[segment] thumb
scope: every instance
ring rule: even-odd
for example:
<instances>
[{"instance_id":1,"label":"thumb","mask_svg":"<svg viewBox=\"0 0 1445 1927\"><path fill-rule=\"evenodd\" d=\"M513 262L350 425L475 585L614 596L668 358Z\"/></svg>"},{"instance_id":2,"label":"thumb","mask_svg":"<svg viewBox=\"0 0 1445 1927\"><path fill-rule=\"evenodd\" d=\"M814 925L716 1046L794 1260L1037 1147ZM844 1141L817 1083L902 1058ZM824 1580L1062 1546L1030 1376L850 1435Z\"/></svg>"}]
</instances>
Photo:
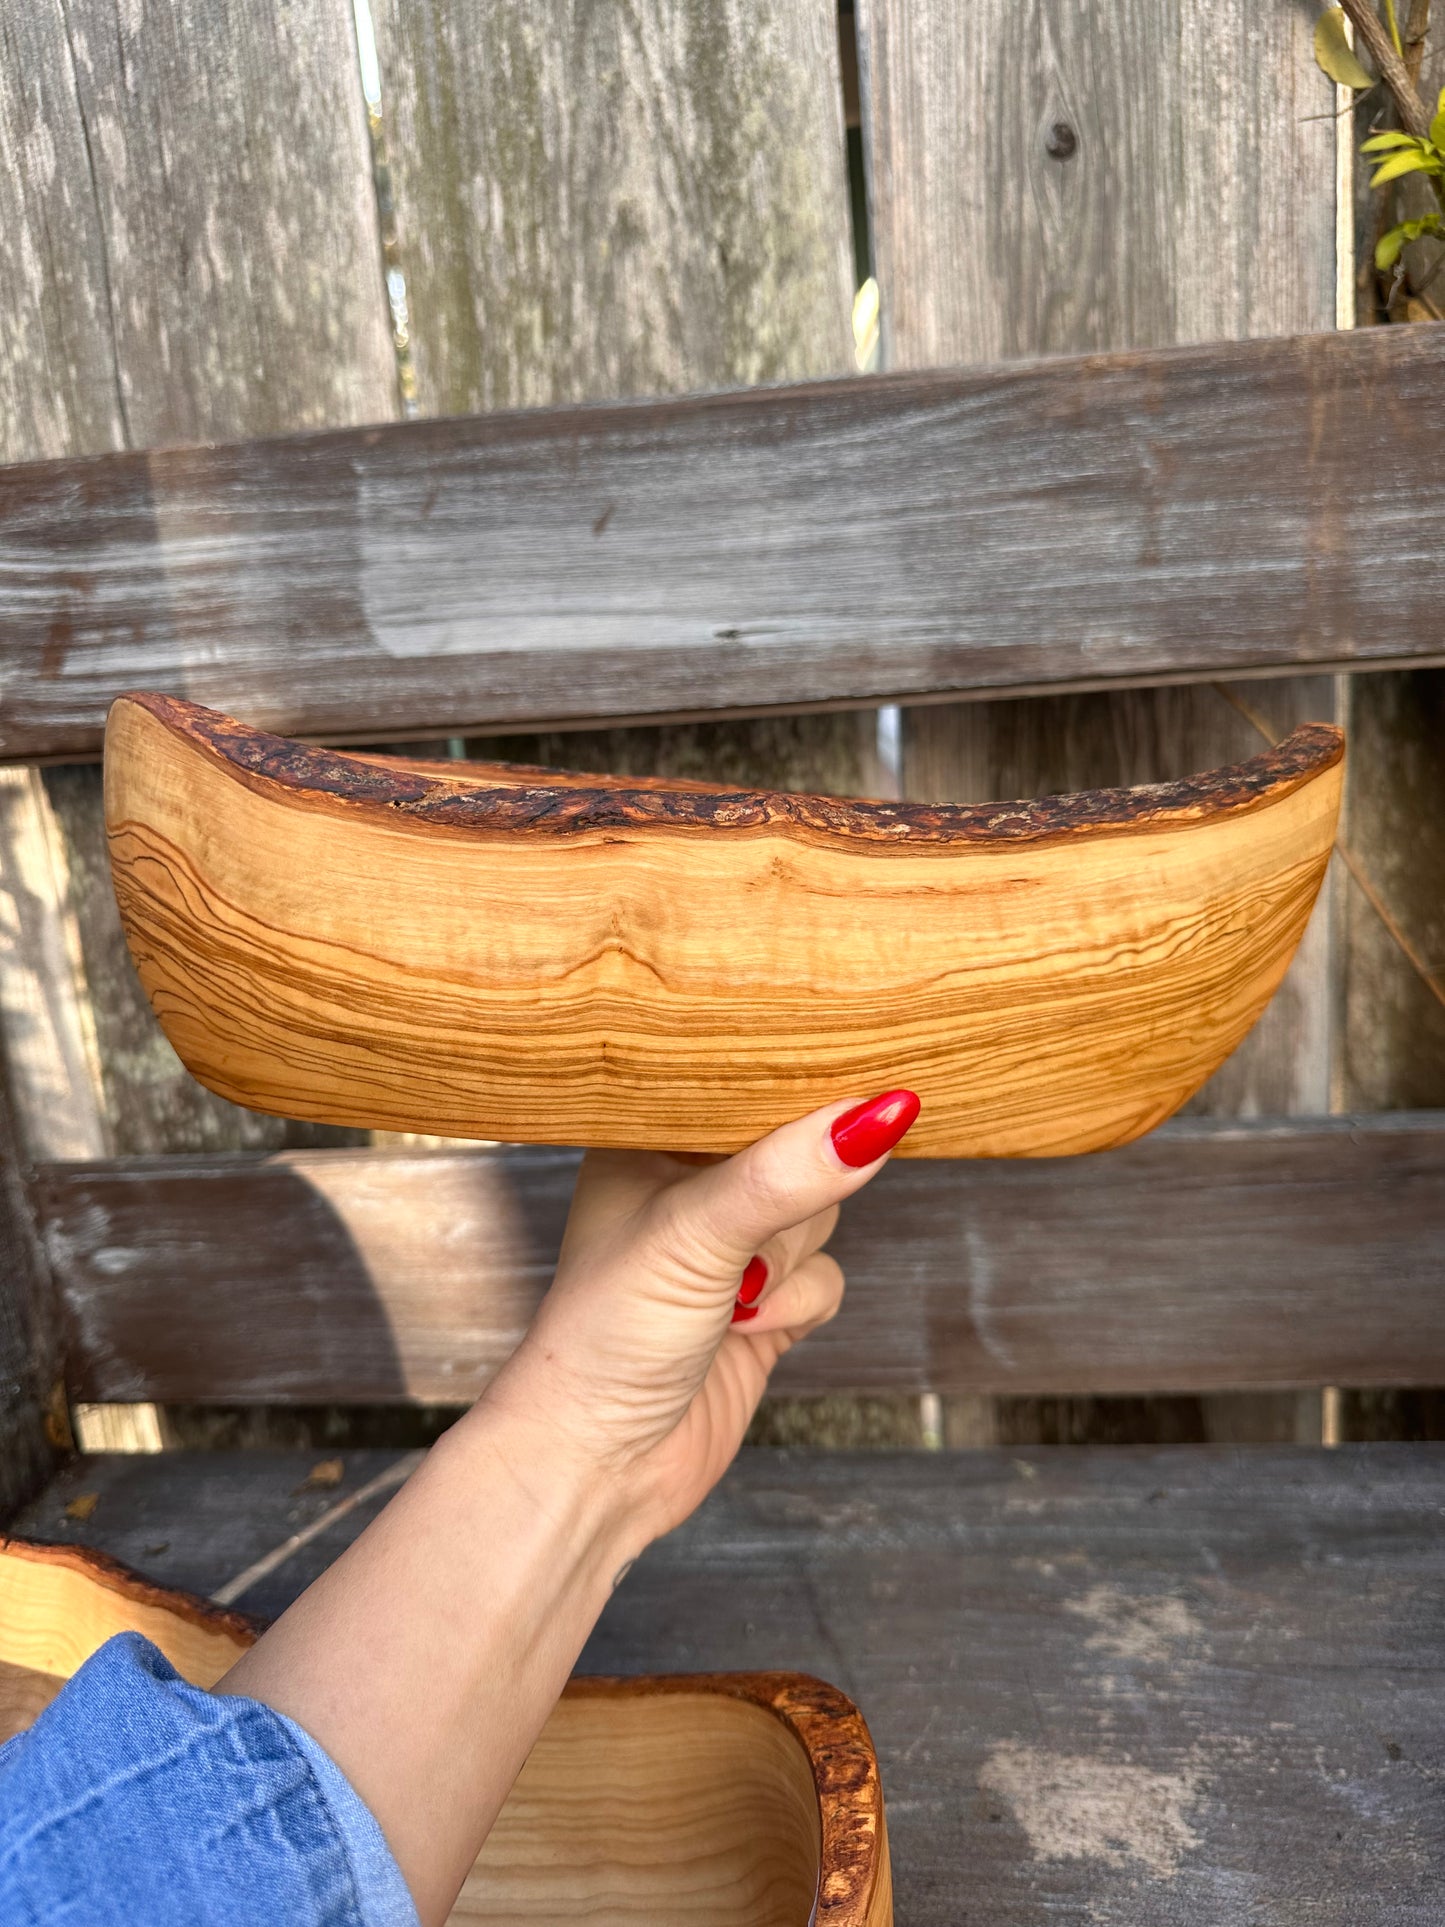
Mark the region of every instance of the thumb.
<instances>
[{"instance_id":1,"label":"thumb","mask_svg":"<svg viewBox=\"0 0 1445 1927\"><path fill-rule=\"evenodd\" d=\"M859 1104L836 1103L787 1124L723 1162L701 1170L671 1188L664 1198L670 1230L702 1271L717 1271L721 1280L732 1279L764 1243L854 1194L873 1177L917 1118L921 1103L913 1092L897 1088Z\"/></svg>"}]
</instances>

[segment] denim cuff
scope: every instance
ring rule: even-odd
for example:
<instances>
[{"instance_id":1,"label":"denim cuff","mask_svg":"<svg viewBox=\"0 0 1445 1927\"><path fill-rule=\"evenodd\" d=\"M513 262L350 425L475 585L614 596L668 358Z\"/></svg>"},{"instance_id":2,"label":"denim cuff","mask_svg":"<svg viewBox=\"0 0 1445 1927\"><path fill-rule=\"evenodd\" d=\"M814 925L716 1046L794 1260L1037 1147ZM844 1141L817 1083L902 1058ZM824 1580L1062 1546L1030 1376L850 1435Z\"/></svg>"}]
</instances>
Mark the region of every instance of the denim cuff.
<instances>
[{"instance_id":1,"label":"denim cuff","mask_svg":"<svg viewBox=\"0 0 1445 1927\"><path fill-rule=\"evenodd\" d=\"M136 1633L122 1633L98 1649L30 1728L0 1749L0 1918L11 1927L254 1927L419 1927L409 1892L374 1817L324 1750L294 1722L254 1699L214 1695L185 1682L155 1646Z\"/></svg>"}]
</instances>

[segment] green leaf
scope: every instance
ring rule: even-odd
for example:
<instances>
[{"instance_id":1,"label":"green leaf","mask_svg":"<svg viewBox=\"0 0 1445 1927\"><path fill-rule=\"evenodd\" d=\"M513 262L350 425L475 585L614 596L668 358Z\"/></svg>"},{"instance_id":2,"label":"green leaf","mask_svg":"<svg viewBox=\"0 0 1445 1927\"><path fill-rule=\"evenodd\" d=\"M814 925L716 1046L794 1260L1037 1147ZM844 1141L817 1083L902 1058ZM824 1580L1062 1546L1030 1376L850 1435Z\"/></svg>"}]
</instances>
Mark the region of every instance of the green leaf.
<instances>
[{"instance_id":1,"label":"green leaf","mask_svg":"<svg viewBox=\"0 0 1445 1927\"><path fill-rule=\"evenodd\" d=\"M1437 160L1417 150L1397 153L1384 161L1371 178L1370 187L1378 187L1392 180L1414 172L1439 173L1442 168Z\"/></svg>"},{"instance_id":2,"label":"green leaf","mask_svg":"<svg viewBox=\"0 0 1445 1927\"><path fill-rule=\"evenodd\" d=\"M1429 140L1437 150L1445 150L1445 106L1442 106L1431 122L1429 130Z\"/></svg>"},{"instance_id":3,"label":"green leaf","mask_svg":"<svg viewBox=\"0 0 1445 1927\"><path fill-rule=\"evenodd\" d=\"M1377 245L1374 256L1375 267L1382 272L1391 269L1399 258L1406 243L1404 224L1400 224L1385 233Z\"/></svg>"},{"instance_id":4,"label":"green leaf","mask_svg":"<svg viewBox=\"0 0 1445 1927\"><path fill-rule=\"evenodd\" d=\"M1423 216L1397 224L1382 237L1375 251L1375 266L1383 271L1394 266L1405 246L1427 235L1435 235L1445 231L1445 223L1439 213L1431 212Z\"/></svg>"},{"instance_id":5,"label":"green leaf","mask_svg":"<svg viewBox=\"0 0 1445 1927\"><path fill-rule=\"evenodd\" d=\"M1364 153L1381 152L1404 147L1414 147L1419 145L1417 138L1400 130L1390 130L1374 136L1361 143L1360 151Z\"/></svg>"},{"instance_id":6,"label":"green leaf","mask_svg":"<svg viewBox=\"0 0 1445 1927\"><path fill-rule=\"evenodd\" d=\"M1318 65L1335 83L1359 90L1368 89L1374 85L1374 78L1362 64L1347 39L1344 11L1338 6L1327 8L1317 21L1314 34L1314 53Z\"/></svg>"}]
</instances>

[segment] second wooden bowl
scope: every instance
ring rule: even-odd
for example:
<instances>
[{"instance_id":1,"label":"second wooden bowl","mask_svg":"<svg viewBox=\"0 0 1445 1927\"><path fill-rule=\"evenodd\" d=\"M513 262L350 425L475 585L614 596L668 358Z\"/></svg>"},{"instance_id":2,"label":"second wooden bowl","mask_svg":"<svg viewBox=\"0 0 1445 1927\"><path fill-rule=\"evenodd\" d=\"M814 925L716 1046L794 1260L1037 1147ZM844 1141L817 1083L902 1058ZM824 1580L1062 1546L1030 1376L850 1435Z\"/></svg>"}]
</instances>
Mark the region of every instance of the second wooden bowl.
<instances>
[{"instance_id":1,"label":"second wooden bowl","mask_svg":"<svg viewBox=\"0 0 1445 1927\"><path fill-rule=\"evenodd\" d=\"M1340 795L1344 743L1334 727L1307 725L1255 760L1170 785L972 807L861 803L475 764L426 764L306 748L173 698L141 694L114 705L106 741L106 810L116 894L138 972L168 1038L201 1083L252 1109L336 1123L491 1139L728 1152L819 1104L908 1085L924 1100L903 1156L1052 1156L1126 1143L1170 1115L1245 1037L1280 981L1304 929L1329 857Z\"/></svg>"},{"instance_id":2,"label":"second wooden bowl","mask_svg":"<svg viewBox=\"0 0 1445 1927\"><path fill-rule=\"evenodd\" d=\"M549 1720L462 1891L450 1919L506 1927L584 1920L596 1927L809 1927L892 1927L892 1901L882 1797L872 1742L860 1713L837 1689L801 1674L763 1673L572 1681ZM83 1661L114 1633L133 1629L155 1642L183 1675L203 1687L216 1683L257 1635L256 1623L185 1594L159 1588L95 1552L0 1539L0 1742L29 1726Z\"/></svg>"}]
</instances>

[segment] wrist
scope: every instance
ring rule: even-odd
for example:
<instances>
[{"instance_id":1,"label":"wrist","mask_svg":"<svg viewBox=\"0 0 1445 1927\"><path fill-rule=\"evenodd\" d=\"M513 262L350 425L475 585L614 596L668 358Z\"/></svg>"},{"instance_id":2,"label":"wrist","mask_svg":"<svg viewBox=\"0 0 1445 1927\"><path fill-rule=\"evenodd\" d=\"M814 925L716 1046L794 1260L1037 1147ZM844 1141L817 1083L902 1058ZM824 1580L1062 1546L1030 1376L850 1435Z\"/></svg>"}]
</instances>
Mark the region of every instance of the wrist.
<instances>
[{"instance_id":1,"label":"wrist","mask_svg":"<svg viewBox=\"0 0 1445 1927\"><path fill-rule=\"evenodd\" d=\"M654 1535L646 1527L647 1510L635 1471L585 1438L559 1414L557 1388L531 1382L531 1374L514 1373L510 1364L464 1417L445 1435L432 1455L439 1473L457 1478L468 1491L485 1485L494 1504L509 1497L520 1515L533 1521L534 1529L554 1542L557 1555L604 1579L609 1593L620 1569L637 1557Z\"/></svg>"}]
</instances>

